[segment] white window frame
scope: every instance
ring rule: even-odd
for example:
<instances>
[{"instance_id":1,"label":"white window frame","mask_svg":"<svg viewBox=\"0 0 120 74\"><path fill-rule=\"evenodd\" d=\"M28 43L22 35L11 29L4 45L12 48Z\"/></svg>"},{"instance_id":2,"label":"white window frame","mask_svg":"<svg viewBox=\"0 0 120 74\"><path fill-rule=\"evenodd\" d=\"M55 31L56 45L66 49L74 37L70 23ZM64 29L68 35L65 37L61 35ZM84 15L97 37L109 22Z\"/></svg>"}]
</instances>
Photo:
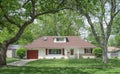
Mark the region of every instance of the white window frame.
<instances>
[{"instance_id":1,"label":"white window frame","mask_svg":"<svg viewBox=\"0 0 120 74\"><path fill-rule=\"evenodd\" d=\"M49 55L61 55L62 54L62 50L61 49L49 49L48 52ZM51 52L50 51L51 50ZM51 52L53 52L51 53Z\"/></svg>"},{"instance_id":2,"label":"white window frame","mask_svg":"<svg viewBox=\"0 0 120 74\"><path fill-rule=\"evenodd\" d=\"M58 38L54 38L54 42L57 43L63 43L67 41L66 38L67 37L56 37ZM60 39L62 40L59 40Z\"/></svg>"}]
</instances>

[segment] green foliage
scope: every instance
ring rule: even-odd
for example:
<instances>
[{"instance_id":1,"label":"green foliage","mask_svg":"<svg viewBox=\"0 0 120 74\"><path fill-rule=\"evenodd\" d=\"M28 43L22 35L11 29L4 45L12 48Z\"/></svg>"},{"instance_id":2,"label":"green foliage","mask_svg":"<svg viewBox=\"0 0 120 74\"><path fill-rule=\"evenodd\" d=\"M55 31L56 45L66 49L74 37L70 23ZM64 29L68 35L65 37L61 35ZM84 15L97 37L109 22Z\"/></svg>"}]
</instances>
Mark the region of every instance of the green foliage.
<instances>
[{"instance_id":1,"label":"green foliage","mask_svg":"<svg viewBox=\"0 0 120 74\"><path fill-rule=\"evenodd\" d=\"M120 47L120 35L116 35L116 36L109 40L109 45L112 46Z\"/></svg>"},{"instance_id":2,"label":"green foliage","mask_svg":"<svg viewBox=\"0 0 120 74\"><path fill-rule=\"evenodd\" d=\"M116 35L115 38L115 46L118 46L119 48L120 44L120 35Z\"/></svg>"},{"instance_id":3,"label":"green foliage","mask_svg":"<svg viewBox=\"0 0 120 74\"><path fill-rule=\"evenodd\" d=\"M65 10L63 10L58 13L53 14L55 15L48 14L50 15L44 15L39 18L39 21L41 19L43 20L39 23L38 24L42 23L41 24L41 28L39 29L43 30L45 31L41 31L41 35L43 36L46 35L55 36L59 35L63 36L72 35L79 35L79 28L84 26L81 24L83 24L82 17L75 12L73 11Z\"/></svg>"},{"instance_id":4,"label":"green foliage","mask_svg":"<svg viewBox=\"0 0 120 74\"><path fill-rule=\"evenodd\" d=\"M116 15L115 21L113 23L112 33L113 35L117 35L120 34L120 29L119 31L120 27L120 23L119 18L120 20L120 15L119 13L117 17Z\"/></svg>"},{"instance_id":5,"label":"green foliage","mask_svg":"<svg viewBox=\"0 0 120 74\"><path fill-rule=\"evenodd\" d=\"M93 50L93 54L97 57L102 57L102 49L97 47L98 48L94 48Z\"/></svg>"},{"instance_id":6,"label":"green foliage","mask_svg":"<svg viewBox=\"0 0 120 74\"><path fill-rule=\"evenodd\" d=\"M16 53L19 58L22 59L25 57L26 53L26 49L25 48L21 48L17 50L16 49Z\"/></svg>"}]
</instances>

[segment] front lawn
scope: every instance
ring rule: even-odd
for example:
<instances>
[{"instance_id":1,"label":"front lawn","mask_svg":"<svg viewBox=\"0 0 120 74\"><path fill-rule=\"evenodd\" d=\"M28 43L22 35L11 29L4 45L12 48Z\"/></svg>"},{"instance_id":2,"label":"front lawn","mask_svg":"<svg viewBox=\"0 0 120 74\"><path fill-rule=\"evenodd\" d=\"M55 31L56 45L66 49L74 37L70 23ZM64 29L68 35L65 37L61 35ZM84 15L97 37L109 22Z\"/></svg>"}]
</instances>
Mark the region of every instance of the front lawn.
<instances>
[{"instance_id":1,"label":"front lawn","mask_svg":"<svg viewBox=\"0 0 120 74\"><path fill-rule=\"evenodd\" d=\"M0 68L0 74L120 74L120 60L116 59L110 59L108 64L102 64L100 59L74 59L67 60L63 59L50 59L48 60L44 59L42 60L38 60L31 62L29 62L26 66L18 67L9 66L3 67Z\"/></svg>"},{"instance_id":2,"label":"front lawn","mask_svg":"<svg viewBox=\"0 0 120 74\"><path fill-rule=\"evenodd\" d=\"M100 68L103 67L110 67L108 68L115 67L120 67L120 60L118 59L109 59L109 62L107 64L103 64L101 61L103 60L100 59L46 59L42 60L39 60L31 62L28 63L27 66L40 67L81 67L85 68L88 67L86 68L91 67L89 68L94 67Z\"/></svg>"},{"instance_id":3,"label":"front lawn","mask_svg":"<svg viewBox=\"0 0 120 74\"><path fill-rule=\"evenodd\" d=\"M17 58L8 58L6 59L7 63L11 63L12 62L20 60Z\"/></svg>"}]
</instances>

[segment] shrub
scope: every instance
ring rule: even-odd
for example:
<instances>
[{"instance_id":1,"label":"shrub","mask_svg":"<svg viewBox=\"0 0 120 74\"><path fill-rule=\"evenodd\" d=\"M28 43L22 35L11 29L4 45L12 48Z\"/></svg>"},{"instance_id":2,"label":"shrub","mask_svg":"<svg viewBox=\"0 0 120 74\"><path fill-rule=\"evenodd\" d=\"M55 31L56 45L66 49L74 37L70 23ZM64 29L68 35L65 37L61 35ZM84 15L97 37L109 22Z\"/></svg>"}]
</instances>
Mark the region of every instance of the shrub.
<instances>
[{"instance_id":1,"label":"shrub","mask_svg":"<svg viewBox=\"0 0 120 74\"><path fill-rule=\"evenodd\" d=\"M17 56L21 59L23 59L24 56L25 58L26 50L25 48L21 48L16 51Z\"/></svg>"},{"instance_id":2,"label":"shrub","mask_svg":"<svg viewBox=\"0 0 120 74\"><path fill-rule=\"evenodd\" d=\"M102 57L102 49L97 47L98 48L94 48L93 50L93 54L97 57Z\"/></svg>"}]
</instances>

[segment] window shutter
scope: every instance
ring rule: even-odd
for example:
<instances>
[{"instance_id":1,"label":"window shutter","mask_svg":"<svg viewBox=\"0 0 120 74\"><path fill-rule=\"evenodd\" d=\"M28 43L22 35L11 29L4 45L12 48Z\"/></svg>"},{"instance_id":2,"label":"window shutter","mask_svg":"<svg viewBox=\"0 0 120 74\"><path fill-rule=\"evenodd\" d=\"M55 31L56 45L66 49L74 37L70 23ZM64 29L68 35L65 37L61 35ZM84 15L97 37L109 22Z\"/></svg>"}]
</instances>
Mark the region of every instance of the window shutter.
<instances>
[{"instance_id":1,"label":"window shutter","mask_svg":"<svg viewBox=\"0 0 120 74\"><path fill-rule=\"evenodd\" d=\"M62 50L62 55L64 55L64 47Z\"/></svg>"},{"instance_id":2,"label":"window shutter","mask_svg":"<svg viewBox=\"0 0 120 74\"><path fill-rule=\"evenodd\" d=\"M46 55L48 55L48 49L46 49Z\"/></svg>"},{"instance_id":3,"label":"window shutter","mask_svg":"<svg viewBox=\"0 0 120 74\"><path fill-rule=\"evenodd\" d=\"M84 48L84 54L86 54L86 48Z\"/></svg>"},{"instance_id":4,"label":"window shutter","mask_svg":"<svg viewBox=\"0 0 120 74\"><path fill-rule=\"evenodd\" d=\"M91 51L91 55L92 53L92 48L90 49Z\"/></svg>"},{"instance_id":5,"label":"window shutter","mask_svg":"<svg viewBox=\"0 0 120 74\"><path fill-rule=\"evenodd\" d=\"M74 55L74 49L71 49L70 52L71 55Z\"/></svg>"}]
</instances>

